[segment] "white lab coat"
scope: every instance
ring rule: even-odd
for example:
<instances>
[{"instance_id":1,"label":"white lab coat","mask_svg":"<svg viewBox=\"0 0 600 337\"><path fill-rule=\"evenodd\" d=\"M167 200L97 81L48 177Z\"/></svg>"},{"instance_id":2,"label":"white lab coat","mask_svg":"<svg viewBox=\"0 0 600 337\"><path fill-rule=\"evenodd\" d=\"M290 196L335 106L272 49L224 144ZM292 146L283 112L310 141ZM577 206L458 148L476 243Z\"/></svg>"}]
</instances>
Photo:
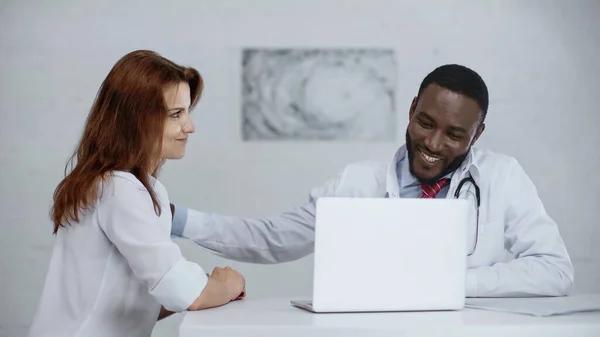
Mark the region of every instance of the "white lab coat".
<instances>
[{"instance_id":1,"label":"white lab coat","mask_svg":"<svg viewBox=\"0 0 600 337\"><path fill-rule=\"evenodd\" d=\"M533 296L560 296L568 294L574 282L574 270L556 223L548 216L533 184L515 158L473 147L466 160L452 175L447 198L452 198L459 182L470 173L480 188L481 200L478 243L475 252L468 259L466 292L468 297ZM295 260L314 252L315 201L320 197L399 197L399 186L396 174L396 158L407 150L402 146L388 165L375 162L361 162L348 165L336 176L310 192L308 202L288 212L262 219L248 219L192 210L176 205L173 234L191 239L199 245L225 258L254 263L275 263ZM473 226L469 232L467 252L472 247L475 230L475 221L472 215ZM461 195L469 196L467 185L472 190L471 184L466 184ZM514 259L506 261L506 251L513 255Z\"/></svg>"},{"instance_id":2,"label":"white lab coat","mask_svg":"<svg viewBox=\"0 0 600 337\"><path fill-rule=\"evenodd\" d=\"M157 320L162 305L168 310L176 312L184 311L198 298L207 283L207 276L202 268L184 258L179 247L171 238L171 215L167 191L159 181L151 178L162 209L161 217L156 215L150 196L144 186L134 175L124 172L114 172L114 177L108 178L103 187L102 195L91 210L81 215L80 222L59 229L56 238L40 302L29 333L29 337L58 336L104 337L113 336L150 337Z\"/></svg>"}]
</instances>

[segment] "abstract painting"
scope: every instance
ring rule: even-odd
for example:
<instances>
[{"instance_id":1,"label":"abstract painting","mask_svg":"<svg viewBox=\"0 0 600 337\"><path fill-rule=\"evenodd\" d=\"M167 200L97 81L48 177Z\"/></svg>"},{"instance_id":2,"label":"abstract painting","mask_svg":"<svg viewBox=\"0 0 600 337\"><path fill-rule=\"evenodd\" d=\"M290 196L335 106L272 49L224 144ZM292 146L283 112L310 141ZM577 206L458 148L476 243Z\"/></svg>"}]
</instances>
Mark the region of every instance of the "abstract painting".
<instances>
[{"instance_id":1,"label":"abstract painting","mask_svg":"<svg viewBox=\"0 0 600 337\"><path fill-rule=\"evenodd\" d=\"M242 137L244 141L277 140L334 140L357 141L394 141L396 136L395 101L395 92L397 72L395 54L392 49L258 49L243 49L242 62Z\"/></svg>"}]
</instances>

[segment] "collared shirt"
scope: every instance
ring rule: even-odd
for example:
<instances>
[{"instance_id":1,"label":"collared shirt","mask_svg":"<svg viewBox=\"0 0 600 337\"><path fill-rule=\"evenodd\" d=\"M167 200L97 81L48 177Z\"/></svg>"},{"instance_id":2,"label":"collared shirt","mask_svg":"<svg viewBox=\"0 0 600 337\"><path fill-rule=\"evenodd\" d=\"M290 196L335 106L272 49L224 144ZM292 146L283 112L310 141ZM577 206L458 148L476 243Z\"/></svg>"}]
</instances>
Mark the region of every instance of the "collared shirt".
<instances>
[{"instance_id":1,"label":"collared shirt","mask_svg":"<svg viewBox=\"0 0 600 337\"><path fill-rule=\"evenodd\" d=\"M421 198L422 194L421 189L421 184L415 176L410 172L409 164L409 159L407 153L399 158L396 166L397 178L399 186L399 196L402 198ZM446 184L440 191L436 196L436 198L445 198L449 189L449 184ZM452 174L451 172L442 178L451 178Z\"/></svg>"},{"instance_id":2,"label":"collared shirt","mask_svg":"<svg viewBox=\"0 0 600 337\"><path fill-rule=\"evenodd\" d=\"M139 337L150 337L162 304L167 310L177 312L184 311L197 299L207 283L207 277L202 267L183 258L179 246L171 239L171 215L167 191L158 180L150 179L162 207L162 215L156 215L149 193L135 176L126 172L116 172L103 184L102 195L92 210L81 215L80 222L59 228L56 238L40 302L30 330L29 337L60 336L110 337L116 336Z\"/></svg>"}]
</instances>

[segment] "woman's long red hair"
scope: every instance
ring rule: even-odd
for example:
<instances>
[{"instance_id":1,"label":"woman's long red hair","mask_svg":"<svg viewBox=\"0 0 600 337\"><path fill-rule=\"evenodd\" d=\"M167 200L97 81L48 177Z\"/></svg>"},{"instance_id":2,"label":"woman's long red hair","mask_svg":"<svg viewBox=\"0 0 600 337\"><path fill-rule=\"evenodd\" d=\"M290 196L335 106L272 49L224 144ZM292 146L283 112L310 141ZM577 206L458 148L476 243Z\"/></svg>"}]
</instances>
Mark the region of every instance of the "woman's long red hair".
<instances>
[{"instance_id":1,"label":"woman's long red hair","mask_svg":"<svg viewBox=\"0 0 600 337\"><path fill-rule=\"evenodd\" d=\"M59 184L54 193L51 215L55 234L61 226L71 222L79 222L80 213L93 207L99 195L99 186L112 171L118 170L132 173L147 189L153 202L157 215L162 211L156 195L150 184L149 178L156 175L164 127L167 116L167 109L164 99L164 89L169 85L184 82L189 83L191 96L191 110L196 104L203 89L203 80L198 71L192 68L180 66L152 51L138 50L125 55L113 67L102 84L86 121L82 137L65 169L65 177ZM69 166L72 170L67 174Z\"/></svg>"}]
</instances>

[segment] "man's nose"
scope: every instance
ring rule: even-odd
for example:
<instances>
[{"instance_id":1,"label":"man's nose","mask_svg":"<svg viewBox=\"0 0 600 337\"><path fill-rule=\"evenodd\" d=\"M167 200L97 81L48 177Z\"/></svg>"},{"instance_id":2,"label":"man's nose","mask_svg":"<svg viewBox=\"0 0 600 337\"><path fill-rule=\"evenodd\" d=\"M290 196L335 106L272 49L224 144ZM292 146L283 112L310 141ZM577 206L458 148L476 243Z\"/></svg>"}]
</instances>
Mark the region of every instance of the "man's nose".
<instances>
[{"instance_id":1,"label":"man's nose","mask_svg":"<svg viewBox=\"0 0 600 337\"><path fill-rule=\"evenodd\" d=\"M429 150L433 152L438 152L442 150L444 145L443 140L444 142L444 137L441 131L436 131L432 133L426 138L424 143Z\"/></svg>"}]
</instances>

